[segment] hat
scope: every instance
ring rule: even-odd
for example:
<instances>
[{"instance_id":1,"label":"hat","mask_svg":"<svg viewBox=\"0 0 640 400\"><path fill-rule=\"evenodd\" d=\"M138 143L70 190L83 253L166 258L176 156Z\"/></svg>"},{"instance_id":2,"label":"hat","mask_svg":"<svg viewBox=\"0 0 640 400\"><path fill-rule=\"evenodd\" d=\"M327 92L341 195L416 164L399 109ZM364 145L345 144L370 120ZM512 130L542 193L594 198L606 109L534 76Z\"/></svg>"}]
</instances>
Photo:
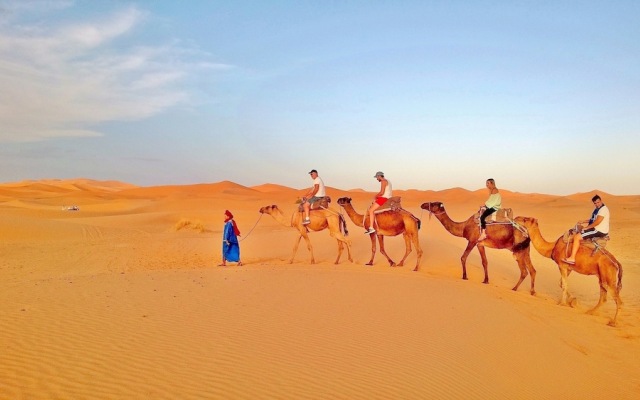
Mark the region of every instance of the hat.
<instances>
[{"instance_id":1,"label":"hat","mask_svg":"<svg viewBox=\"0 0 640 400\"><path fill-rule=\"evenodd\" d=\"M377 171L374 177L375 178L379 177L377 176L383 176L384 178L384 173L381 171Z\"/></svg>"},{"instance_id":2,"label":"hat","mask_svg":"<svg viewBox=\"0 0 640 400\"><path fill-rule=\"evenodd\" d=\"M228 210L225 210L225 215L229 218L233 218L233 214Z\"/></svg>"},{"instance_id":3,"label":"hat","mask_svg":"<svg viewBox=\"0 0 640 400\"><path fill-rule=\"evenodd\" d=\"M309 174L314 173L318 173L316 169L312 169L309 173Z\"/></svg>"}]
</instances>

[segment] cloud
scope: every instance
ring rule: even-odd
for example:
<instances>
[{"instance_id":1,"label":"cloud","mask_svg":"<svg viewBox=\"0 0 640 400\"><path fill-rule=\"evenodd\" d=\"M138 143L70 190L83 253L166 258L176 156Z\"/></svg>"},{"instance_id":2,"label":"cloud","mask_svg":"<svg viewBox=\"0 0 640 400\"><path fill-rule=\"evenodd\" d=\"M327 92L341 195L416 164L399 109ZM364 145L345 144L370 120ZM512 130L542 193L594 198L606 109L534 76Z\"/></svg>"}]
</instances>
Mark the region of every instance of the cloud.
<instances>
[{"instance_id":1,"label":"cloud","mask_svg":"<svg viewBox=\"0 0 640 400\"><path fill-rule=\"evenodd\" d=\"M167 43L152 45L141 43L136 36L143 28L149 14L133 6L116 11L100 19L53 23L54 17L64 12L65 2L55 3L59 7L50 6L42 20L35 22L33 17L22 24L19 17L32 11L26 6L4 9L0 23L0 142L33 141L62 137L77 137L102 135L96 128L102 122L143 119L159 113L166 109L189 101L190 94L183 81L202 70L227 67L206 61L208 54L182 46L179 40L171 40Z\"/></svg>"}]
</instances>

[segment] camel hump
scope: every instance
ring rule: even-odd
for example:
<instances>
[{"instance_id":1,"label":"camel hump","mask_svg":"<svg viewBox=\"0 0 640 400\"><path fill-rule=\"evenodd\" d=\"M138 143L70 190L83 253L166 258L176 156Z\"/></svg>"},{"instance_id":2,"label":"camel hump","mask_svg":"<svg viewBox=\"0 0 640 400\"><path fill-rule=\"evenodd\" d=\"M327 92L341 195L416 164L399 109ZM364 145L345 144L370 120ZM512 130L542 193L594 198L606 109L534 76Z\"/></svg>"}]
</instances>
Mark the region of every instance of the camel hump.
<instances>
[{"instance_id":1,"label":"camel hump","mask_svg":"<svg viewBox=\"0 0 640 400\"><path fill-rule=\"evenodd\" d=\"M402 209L401 202L401 197L399 196L393 196L386 200L386 202L375 211L375 213L379 213L389 211L398 211Z\"/></svg>"}]
</instances>

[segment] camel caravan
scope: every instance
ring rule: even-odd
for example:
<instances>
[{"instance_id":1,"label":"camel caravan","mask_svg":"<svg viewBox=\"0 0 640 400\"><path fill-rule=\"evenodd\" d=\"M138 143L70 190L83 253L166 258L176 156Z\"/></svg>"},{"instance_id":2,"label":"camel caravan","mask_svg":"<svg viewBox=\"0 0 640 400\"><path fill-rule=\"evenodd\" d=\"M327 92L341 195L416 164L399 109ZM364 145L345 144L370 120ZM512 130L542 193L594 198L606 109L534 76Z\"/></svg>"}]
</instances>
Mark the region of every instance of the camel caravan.
<instances>
[{"instance_id":1,"label":"camel caravan","mask_svg":"<svg viewBox=\"0 0 640 400\"><path fill-rule=\"evenodd\" d=\"M559 304L574 307L577 300L569 294L567 278L572 271L586 275L596 275L599 281L600 295L598 303L586 313L593 314L606 301L607 293L611 293L616 304L615 314L608 324L615 327L622 304L620 293L622 286L622 266L611 252L605 249L608 239L609 211L597 195L592 199L596 207L590 219L580 222L555 241L549 242L542 237L537 219L523 216L513 217L512 209L501 207L501 197L492 178L486 182L490 193L489 199L466 220L458 222L451 219L441 201L424 202L420 207L436 218L450 234L467 240L467 245L461 257L462 279L467 280L466 260L474 248L478 249L484 271L484 283L489 284L488 263L485 248L506 249L512 253L520 272L520 278L512 289L516 292L526 277L530 276L530 294L535 295L535 283L536 271L530 257L531 244L543 256L551 259L557 264L561 276L560 285L562 292ZM340 212L329 206L330 200L315 169L311 173L314 185L299 202L299 206L289 218L275 205L262 207L258 212L270 215L281 224L297 229L298 233L289 263L293 263L301 239L304 239L310 254L310 263L314 264L315 260L309 235L310 231L329 230L331 236L337 240L338 254L334 264L339 264L343 251L346 246L349 261L353 262L346 219L342 213L342 209L357 227L364 228L371 241L371 259L365 264L372 267L376 251L376 237L380 247L380 251L391 267L402 267L414 247L417 255L414 271L418 271L423 253L419 239L421 220L401 206L401 197L391 195L391 185L380 171L375 176L381 183L381 189L366 213L358 213L354 208L350 197L342 197L337 200ZM396 264L384 249L384 236L397 236L401 234L405 242L405 253L401 260Z\"/></svg>"}]
</instances>

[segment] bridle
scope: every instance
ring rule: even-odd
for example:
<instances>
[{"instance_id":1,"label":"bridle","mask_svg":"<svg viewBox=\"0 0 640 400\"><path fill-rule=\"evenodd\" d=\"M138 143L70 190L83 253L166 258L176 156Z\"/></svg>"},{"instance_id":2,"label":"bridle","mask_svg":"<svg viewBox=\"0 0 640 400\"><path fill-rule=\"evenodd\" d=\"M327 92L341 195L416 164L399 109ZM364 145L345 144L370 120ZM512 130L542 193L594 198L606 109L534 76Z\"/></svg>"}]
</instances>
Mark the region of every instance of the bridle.
<instances>
[{"instance_id":1,"label":"bridle","mask_svg":"<svg viewBox=\"0 0 640 400\"><path fill-rule=\"evenodd\" d=\"M432 215L438 216L446 213L445 209L437 213L431 211L431 205L435 203L429 202L428 203L428 208L427 209L431 218L431 214Z\"/></svg>"}]
</instances>

